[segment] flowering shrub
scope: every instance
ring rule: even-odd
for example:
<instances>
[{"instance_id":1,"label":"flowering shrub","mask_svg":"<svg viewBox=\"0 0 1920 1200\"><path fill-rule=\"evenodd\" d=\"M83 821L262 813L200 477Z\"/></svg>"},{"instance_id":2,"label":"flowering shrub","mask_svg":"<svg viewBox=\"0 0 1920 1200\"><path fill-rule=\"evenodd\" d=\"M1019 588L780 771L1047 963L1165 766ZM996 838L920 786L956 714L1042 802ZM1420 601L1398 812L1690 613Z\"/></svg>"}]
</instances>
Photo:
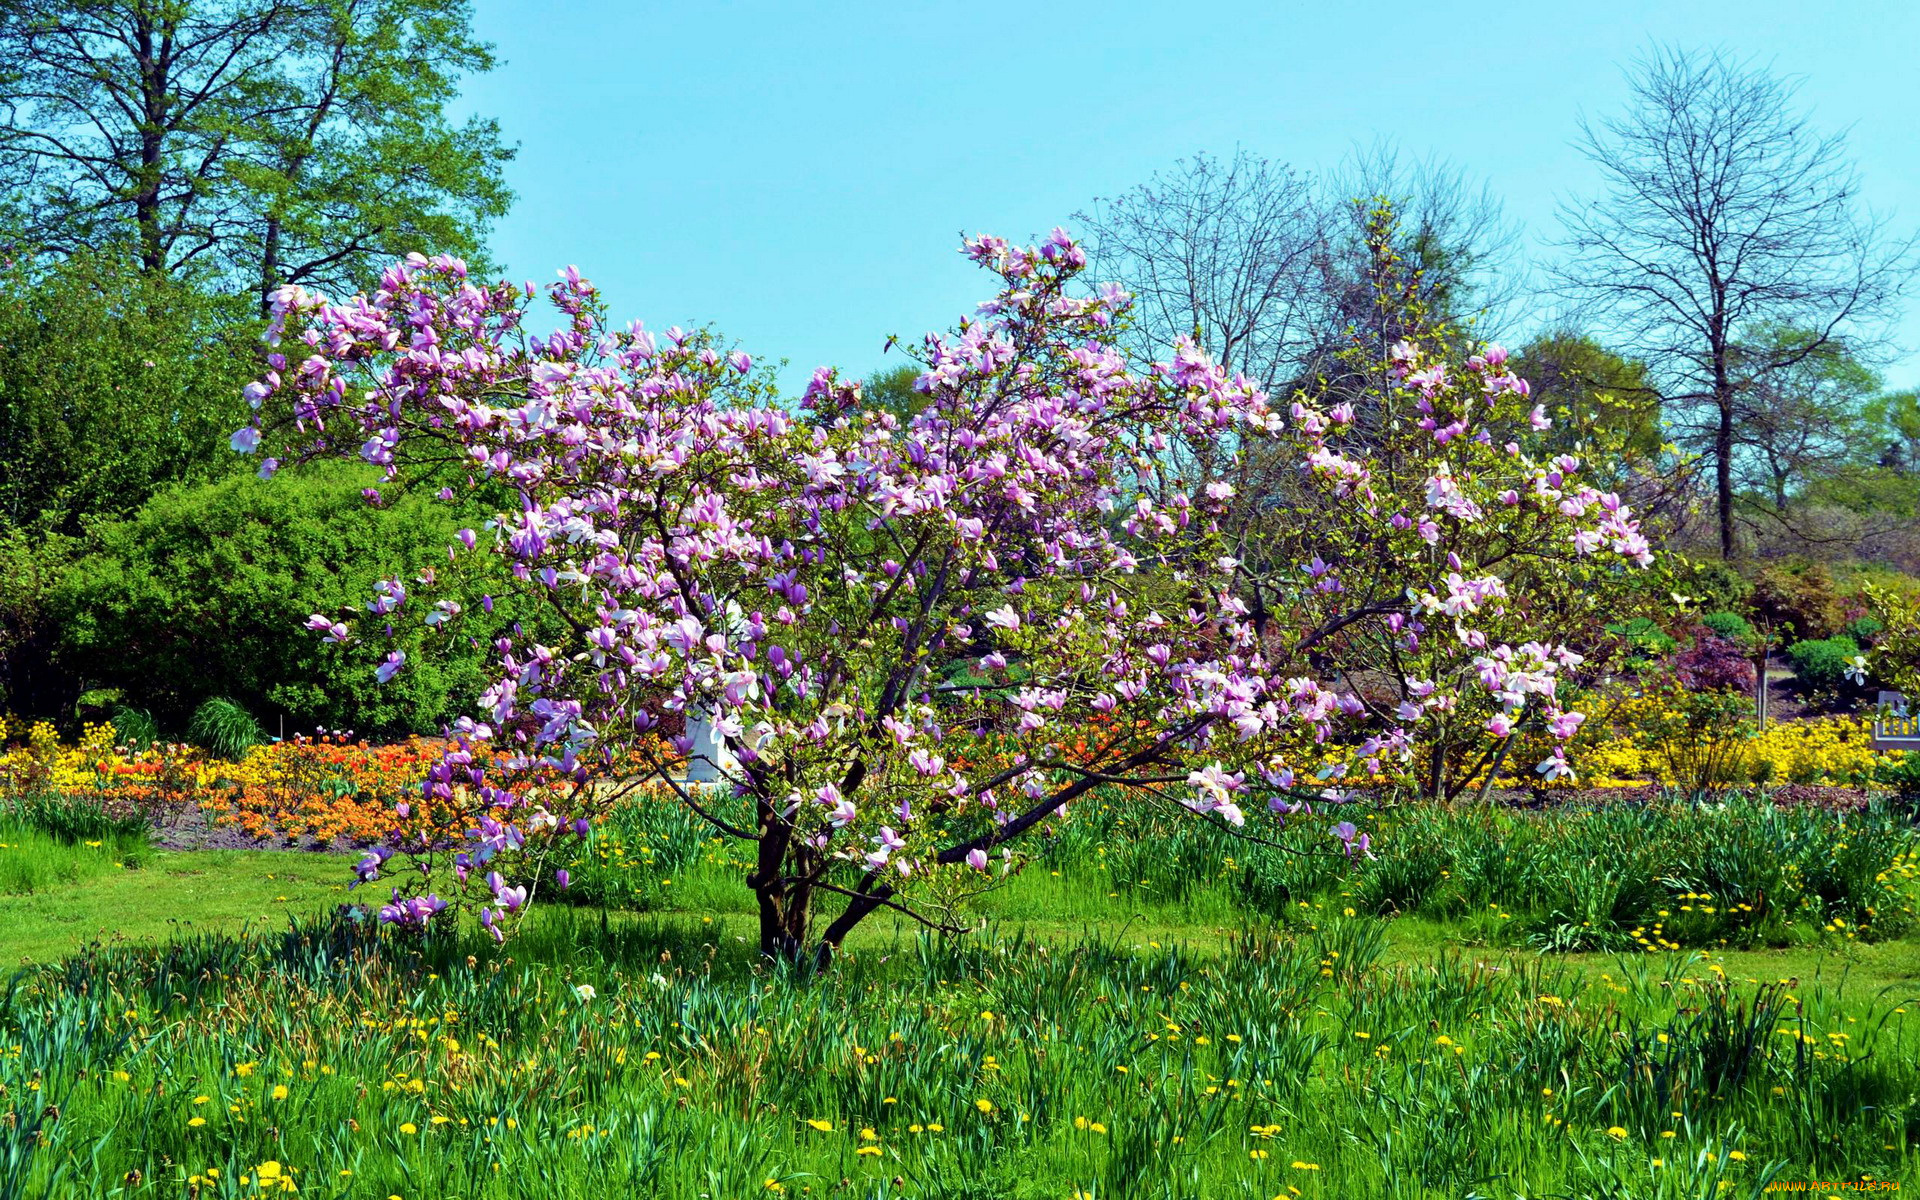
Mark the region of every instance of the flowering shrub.
<instances>
[{"instance_id":1,"label":"flowering shrub","mask_svg":"<svg viewBox=\"0 0 1920 1200\"><path fill-rule=\"evenodd\" d=\"M1913 698L1920 698L1920 594L1911 589L1870 585L1865 589L1867 598L1882 624L1872 649L1867 675L1880 685Z\"/></svg>"},{"instance_id":2,"label":"flowering shrub","mask_svg":"<svg viewBox=\"0 0 1920 1200\"><path fill-rule=\"evenodd\" d=\"M1873 750L1871 720L1847 715L1777 723L1760 732L1735 720L1716 746L1712 782L1719 785L1791 783L1865 786L1905 760L1903 752L1880 752ZM1686 716L1670 698L1650 695L1625 701L1612 712L1612 730L1577 749L1575 757L1589 777L1600 783L1684 783L1674 773L1673 762L1703 752L1698 745L1691 750L1677 744Z\"/></svg>"},{"instance_id":3,"label":"flowering shrub","mask_svg":"<svg viewBox=\"0 0 1920 1200\"><path fill-rule=\"evenodd\" d=\"M1619 499L1581 485L1573 457L1537 461L1525 449L1549 423L1495 346L1456 364L1412 340L1394 347L1363 434L1351 406L1296 398L1287 414L1183 341L1171 361L1140 367L1117 347L1114 323L1131 302L1118 288L1077 289L1084 252L1060 231L1036 248L977 237L964 250L1004 285L953 337L930 335L918 352L926 407L905 424L822 367L794 412L774 402L748 356L702 333L612 327L577 270L548 290L563 323L544 337L525 330L531 289L474 284L460 261L416 256L386 272L376 293L337 305L288 287L275 300L274 349L234 447L294 459L354 454L385 469L389 489L423 481L453 503L494 498L498 515L449 549L493 568L383 581L363 617L315 613L309 626L334 645L424 626L451 637L499 594L534 598L573 631L560 645L499 636L489 683L406 809L465 838L394 837L357 870L372 883L399 854L436 890L393 897L382 917L415 928L462 900L496 933L524 911L571 837L646 775L664 781L721 835L751 842L764 952L827 959L858 920L883 906L909 912L912 887L988 874L995 852L1099 786L1243 827L1251 806L1282 822L1343 801L1348 780L1411 786L1436 745L1443 761L1495 760L1523 728L1565 743L1582 719L1557 701L1558 678L1581 657L1551 638L1541 593L1652 555ZM1215 520L1234 495L1232 458L1252 444L1297 457L1300 489L1287 525L1319 550L1252 577ZM676 743L722 774L719 797L683 784L645 744L668 722L708 717L720 744ZM1221 470L1179 475L1163 454L1175 438L1214 446ZM1012 741L989 761L961 761L953 737L992 728ZM816 938L808 919L816 894L842 895L845 907ZM1350 855L1367 841L1345 820L1331 830ZM411 665L396 648L378 671L389 680ZM1557 750L1539 766L1551 778L1572 770Z\"/></svg>"}]
</instances>

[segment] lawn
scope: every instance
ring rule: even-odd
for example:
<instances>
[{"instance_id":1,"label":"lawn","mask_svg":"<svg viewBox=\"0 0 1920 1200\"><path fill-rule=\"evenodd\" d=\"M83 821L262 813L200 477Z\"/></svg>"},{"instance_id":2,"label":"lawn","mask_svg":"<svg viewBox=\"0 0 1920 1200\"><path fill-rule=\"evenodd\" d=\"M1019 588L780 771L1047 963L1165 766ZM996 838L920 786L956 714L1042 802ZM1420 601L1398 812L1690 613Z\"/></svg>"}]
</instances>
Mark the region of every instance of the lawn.
<instances>
[{"instance_id":1,"label":"lawn","mask_svg":"<svg viewBox=\"0 0 1920 1200\"><path fill-rule=\"evenodd\" d=\"M545 906L503 951L469 935L420 945L335 917L349 859L287 852L162 853L0 902L0 954L23 967L0 1003L0 1195L255 1196L291 1180L305 1196L434 1198L604 1195L924 1197L1755 1196L1773 1180L1908 1178L1920 1143L1920 938L1788 937L1778 946L1538 953L1502 930L1537 913L1372 912L1375 864L1351 869L1323 895L1252 913L1234 879L1217 871L1171 896L1123 875L1119 840L1089 849L1066 840L990 900L986 931L940 940L901 918L869 921L827 976L808 978L757 961L750 900L724 847L704 845L671 862L658 831L644 891L673 899L600 908L589 872L573 905Z\"/></svg>"}]
</instances>

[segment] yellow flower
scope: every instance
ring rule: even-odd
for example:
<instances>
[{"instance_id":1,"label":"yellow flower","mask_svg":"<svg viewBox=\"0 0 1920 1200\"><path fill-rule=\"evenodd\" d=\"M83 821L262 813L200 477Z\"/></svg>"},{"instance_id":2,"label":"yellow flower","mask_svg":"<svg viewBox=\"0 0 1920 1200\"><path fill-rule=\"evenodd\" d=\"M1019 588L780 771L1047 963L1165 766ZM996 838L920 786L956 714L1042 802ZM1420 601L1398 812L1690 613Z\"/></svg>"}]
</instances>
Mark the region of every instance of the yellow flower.
<instances>
[{"instance_id":1,"label":"yellow flower","mask_svg":"<svg viewBox=\"0 0 1920 1200\"><path fill-rule=\"evenodd\" d=\"M979 1098L974 1101L974 1105L979 1112L983 1114L990 1114L994 1109L993 1103L989 1100L985 1098Z\"/></svg>"},{"instance_id":2,"label":"yellow flower","mask_svg":"<svg viewBox=\"0 0 1920 1200\"><path fill-rule=\"evenodd\" d=\"M876 1157L882 1155L881 1147L868 1145L857 1148L855 1152L857 1156L872 1156Z\"/></svg>"},{"instance_id":3,"label":"yellow flower","mask_svg":"<svg viewBox=\"0 0 1920 1200\"><path fill-rule=\"evenodd\" d=\"M418 1130L417 1126L410 1122L406 1122L399 1127L401 1134L411 1136L417 1134Z\"/></svg>"},{"instance_id":4,"label":"yellow flower","mask_svg":"<svg viewBox=\"0 0 1920 1200\"><path fill-rule=\"evenodd\" d=\"M878 1136L870 1126L859 1130L859 1136L862 1141L878 1141Z\"/></svg>"},{"instance_id":5,"label":"yellow flower","mask_svg":"<svg viewBox=\"0 0 1920 1200\"><path fill-rule=\"evenodd\" d=\"M825 1133L833 1131L833 1125L831 1121L819 1119L810 1119L805 1123L816 1131Z\"/></svg>"},{"instance_id":6,"label":"yellow flower","mask_svg":"<svg viewBox=\"0 0 1920 1200\"><path fill-rule=\"evenodd\" d=\"M1628 1132L1625 1128L1618 1126L1613 1126L1606 1131L1608 1135L1618 1140L1623 1140L1628 1136Z\"/></svg>"},{"instance_id":7,"label":"yellow flower","mask_svg":"<svg viewBox=\"0 0 1920 1200\"><path fill-rule=\"evenodd\" d=\"M251 1076L254 1072L255 1068L257 1064L253 1062L238 1063L234 1068L234 1072L235 1076L243 1078Z\"/></svg>"},{"instance_id":8,"label":"yellow flower","mask_svg":"<svg viewBox=\"0 0 1920 1200\"><path fill-rule=\"evenodd\" d=\"M277 1101L286 1099L290 1093L289 1088L283 1084L279 1084L274 1087L272 1091L272 1099Z\"/></svg>"},{"instance_id":9,"label":"yellow flower","mask_svg":"<svg viewBox=\"0 0 1920 1200\"><path fill-rule=\"evenodd\" d=\"M194 1116L187 1123L190 1128L197 1128L205 1125L206 1121L204 1117Z\"/></svg>"},{"instance_id":10,"label":"yellow flower","mask_svg":"<svg viewBox=\"0 0 1920 1200\"><path fill-rule=\"evenodd\" d=\"M1729 1152L1728 1157L1731 1161L1744 1161L1747 1156L1741 1150L1733 1150Z\"/></svg>"},{"instance_id":11,"label":"yellow flower","mask_svg":"<svg viewBox=\"0 0 1920 1200\"><path fill-rule=\"evenodd\" d=\"M1290 1164L1292 1169L1301 1170L1320 1170L1320 1164L1296 1160Z\"/></svg>"}]
</instances>

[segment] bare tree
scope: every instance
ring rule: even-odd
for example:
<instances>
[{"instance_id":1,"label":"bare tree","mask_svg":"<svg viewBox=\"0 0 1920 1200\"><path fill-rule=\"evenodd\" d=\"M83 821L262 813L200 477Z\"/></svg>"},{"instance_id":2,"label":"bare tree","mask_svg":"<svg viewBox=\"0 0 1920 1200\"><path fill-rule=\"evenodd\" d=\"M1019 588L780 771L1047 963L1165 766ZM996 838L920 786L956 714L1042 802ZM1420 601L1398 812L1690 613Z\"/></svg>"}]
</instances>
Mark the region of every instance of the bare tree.
<instances>
[{"instance_id":1,"label":"bare tree","mask_svg":"<svg viewBox=\"0 0 1920 1200\"><path fill-rule=\"evenodd\" d=\"M1163 352L1181 335L1194 336L1227 370L1240 372L1271 390L1293 379L1301 355L1310 345L1312 298L1326 239L1325 219L1310 179L1289 166L1238 150L1229 161L1198 153L1117 197L1100 199L1074 219L1088 234L1095 260L1118 276L1137 297L1140 336L1150 351Z\"/></svg>"},{"instance_id":2,"label":"bare tree","mask_svg":"<svg viewBox=\"0 0 1920 1200\"><path fill-rule=\"evenodd\" d=\"M1324 180L1241 149L1227 160L1199 153L1118 196L1098 200L1074 219L1087 232L1095 261L1137 295L1140 340L1153 352L1164 352L1178 336L1194 335L1216 360L1276 393L1315 380L1357 336L1388 345L1399 333L1379 327L1375 269L1367 243L1369 220L1383 203L1396 217L1396 248L1420 306L1436 323L1479 314L1496 321L1525 284L1514 268L1517 233L1488 189L1473 186L1460 170L1433 159L1408 164L1389 143L1356 152Z\"/></svg>"},{"instance_id":3,"label":"bare tree","mask_svg":"<svg viewBox=\"0 0 1920 1200\"><path fill-rule=\"evenodd\" d=\"M1508 321L1511 309L1528 293L1528 278L1518 253L1520 233L1487 183L1475 183L1461 168L1433 157L1409 162L1392 143L1383 141L1349 155L1323 188L1333 234L1330 252L1322 259L1334 274L1322 282L1321 292L1333 305L1319 323L1337 335L1377 319L1375 299L1369 286L1368 230L1370 213L1383 203L1392 210L1397 225L1394 248L1417 287L1416 301L1435 325L1475 325L1474 334L1484 339L1498 332Z\"/></svg>"},{"instance_id":4,"label":"bare tree","mask_svg":"<svg viewBox=\"0 0 1920 1200\"><path fill-rule=\"evenodd\" d=\"M1583 120L1578 145L1608 180L1605 196L1561 206L1568 258L1556 271L1563 292L1609 328L1612 345L1649 363L1671 406L1668 418L1712 460L1721 555L1735 554L1736 425L1742 392L1844 340L1856 353L1877 344L1895 302L1912 277L1913 239L1889 237L1884 222L1858 204L1858 176L1846 156L1843 136L1818 134L1793 106L1796 85L1722 55L1662 49L1652 52L1627 70L1632 96L1626 113L1597 124ZM1799 336L1741 347L1746 331L1762 325L1797 330Z\"/></svg>"}]
</instances>

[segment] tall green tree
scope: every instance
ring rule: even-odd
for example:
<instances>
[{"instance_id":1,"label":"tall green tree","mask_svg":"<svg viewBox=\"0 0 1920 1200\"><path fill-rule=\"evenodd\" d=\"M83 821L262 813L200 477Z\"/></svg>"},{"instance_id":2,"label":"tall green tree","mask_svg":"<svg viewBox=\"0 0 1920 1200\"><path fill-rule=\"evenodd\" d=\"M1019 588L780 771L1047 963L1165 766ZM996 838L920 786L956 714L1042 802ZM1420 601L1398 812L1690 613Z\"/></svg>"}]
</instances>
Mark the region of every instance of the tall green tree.
<instances>
[{"instance_id":1,"label":"tall green tree","mask_svg":"<svg viewBox=\"0 0 1920 1200\"><path fill-rule=\"evenodd\" d=\"M1629 463L1642 463L1660 453L1664 440L1659 418L1660 398L1644 363L1615 352L1587 333L1564 329L1536 335L1515 353L1513 370L1531 384L1535 399L1545 405L1569 438L1587 430L1606 430L1616 435Z\"/></svg>"},{"instance_id":2,"label":"tall green tree","mask_svg":"<svg viewBox=\"0 0 1920 1200\"><path fill-rule=\"evenodd\" d=\"M1920 480L1920 392L1906 391L1875 397L1868 405L1866 411L1868 426L1877 443L1876 460L1881 467Z\"/></svg>"},{"instance_id":3,"label":"tall green tree","mask_svg":"<svg viewBox=\"0 0 1920 1200\"><path fill-rule=\"evenodd\" d=\"M161 486L209 478L234 469L226 435L247 416L240 391L255 368L255 330L244 300L209 296L191 285L145 273L120 259L86 252L45 266L18 261L0 272L0 527L78 535L92 518L131 513Z\"/></svg>"},{"instance_id":4,"label":"tall green tree","mask_svg":"<svg viewBox=\"0 0 1920 1200\"><path fill-rule=\"evenodd\" d=\"M1736 378L1740 378L1734 433L1735 476L1743 506L1755 514L1783 518L1797 491L1812 482L1871 466L1875 447L1866 409L1882 384L1879 375L1852 355L1844 343L1826 338L1816 350L1792 357L1788 351L1816 340L1818 334L1791 326L1762 326L1741 340L1732 356Z\"/></svg>"},{"instance_id":5,"label":"tall green tree","mask_svg":"<svg viewBox=\"0 0 1920 1200\"><path fill-rule=\"evenodd\" d=\"M283 282L342 292L365 280L378 261L421 250L479 256L488 228L511 200L500 171L511 155L494 121L476 117L457 125L446 115L461 76L492 69L491 47L473 38L468 0L9 0L0 6L0 178L27 246L56 253L124 245L150 276L211 272L266 299Z\"/></svg>"}]
</instances>

